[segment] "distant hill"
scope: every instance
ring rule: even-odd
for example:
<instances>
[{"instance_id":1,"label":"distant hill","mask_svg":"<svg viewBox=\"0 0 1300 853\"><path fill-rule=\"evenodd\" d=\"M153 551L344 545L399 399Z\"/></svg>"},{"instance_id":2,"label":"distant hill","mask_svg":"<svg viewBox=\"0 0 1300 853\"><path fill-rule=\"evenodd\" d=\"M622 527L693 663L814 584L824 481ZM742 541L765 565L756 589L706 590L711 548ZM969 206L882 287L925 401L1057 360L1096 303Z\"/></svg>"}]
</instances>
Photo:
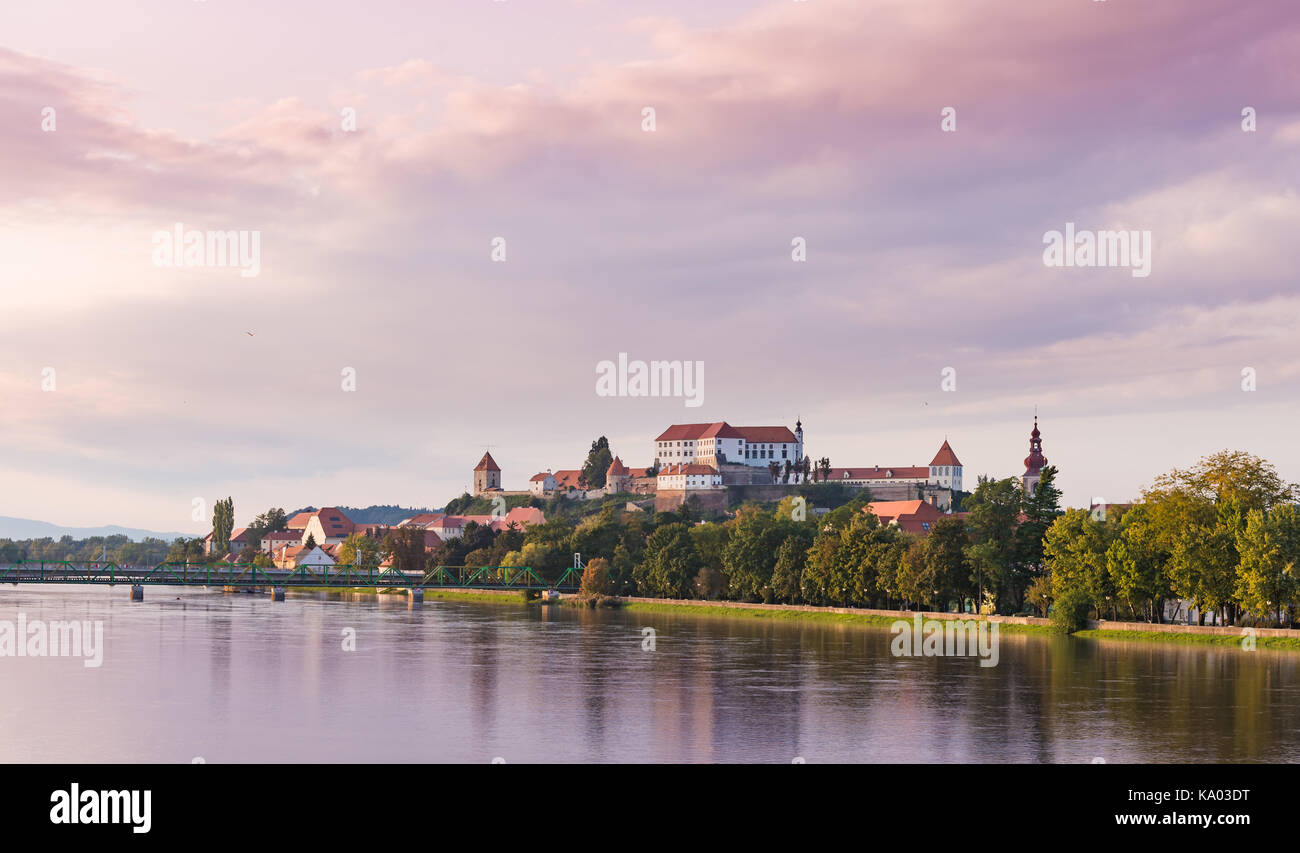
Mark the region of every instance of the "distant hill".
<instances>
[{"instance_id":1,"label":"distant hill","mask_svg":"<svg viewBox=\"0 0 1300 853\"><path fill-rule=\"evenodd\" d=\"M436 511L428 508L403 507L394 505L372 505L364 508L338 507L349 519L358 524L377 524L394 525L417 514ZM314 512L318 507L305 507L286 513L287 517L291 518L299 512Z\"/></svg>"},{"instance_id":2,"label":"distant hill","mask_svg":"<svg viewBox=\"0 0 1300 853\"><path fill-rule=\"evenodd\" d=\"M96 527L73 527L58 525L43 521L0 516L0 538L17 540L36 539L48 537L57 540L66 535L76 539L85 539L90 537L125 536L134 541L141 541L150 537L164 540L169 542L181 537L189 538L195 535L176 532L161 532L115 525L107 525Z\"/></svg>"}]
</instances>

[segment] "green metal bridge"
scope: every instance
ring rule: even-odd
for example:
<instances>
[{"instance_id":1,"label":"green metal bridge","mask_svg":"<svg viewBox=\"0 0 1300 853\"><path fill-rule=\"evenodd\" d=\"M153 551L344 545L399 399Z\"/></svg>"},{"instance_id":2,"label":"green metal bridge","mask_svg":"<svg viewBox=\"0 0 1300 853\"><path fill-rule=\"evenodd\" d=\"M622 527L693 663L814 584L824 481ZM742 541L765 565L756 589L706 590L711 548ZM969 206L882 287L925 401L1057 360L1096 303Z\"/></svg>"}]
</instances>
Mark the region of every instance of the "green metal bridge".
<instances>
[{"instance_id":1,"label":"green metal bridge","mask_svg":"<svg viewBox=\"0 0 1300 853\"><path fill-rule=\"evenodd\" d=\"M165 562L152 567L123 566L112 562L80 561L19 561L0 566L0 584L61 584L209 586L253 589L265 587L383 587L397 589L551 590L573 591L578 589L581 577L580 566L568 568L556 582L546 582L529 567L507 566L439 566L420 572L402 572L392 568L349 565L307 566L285 569L256 567L251 564Z\"/></svg>"}]
</instances>

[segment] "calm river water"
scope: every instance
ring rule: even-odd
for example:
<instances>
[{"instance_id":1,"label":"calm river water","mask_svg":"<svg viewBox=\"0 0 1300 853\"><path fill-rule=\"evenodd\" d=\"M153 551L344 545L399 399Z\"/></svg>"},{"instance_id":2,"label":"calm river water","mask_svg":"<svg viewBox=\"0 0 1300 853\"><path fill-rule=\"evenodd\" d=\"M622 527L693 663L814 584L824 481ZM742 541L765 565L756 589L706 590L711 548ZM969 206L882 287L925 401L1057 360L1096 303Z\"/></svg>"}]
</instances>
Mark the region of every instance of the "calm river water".
<instances>
[{"instance_id":1,"label":"calm river water","mask_svg":"<svg viewBox=\"0 0 1300 853\"><path fill-rule=\"evenodd\" d=\"M294 595L277 604L266 596L147 586L144 603L131 603L125 587L0 587L0 620L103 620L103 666L88 669L79 658L0 657L0 761L5 762L410 762L614 762L1091 762L1291 762L1300 758L1300 654L1002 634L999 665L981 668L976 658L893 658L887 628L432 600L410 612L403 597ZM655 650L642 650L645 626L655 628ZM355 630L355 651L343 650L346 630Z\"/></svg>"}]
</instances>

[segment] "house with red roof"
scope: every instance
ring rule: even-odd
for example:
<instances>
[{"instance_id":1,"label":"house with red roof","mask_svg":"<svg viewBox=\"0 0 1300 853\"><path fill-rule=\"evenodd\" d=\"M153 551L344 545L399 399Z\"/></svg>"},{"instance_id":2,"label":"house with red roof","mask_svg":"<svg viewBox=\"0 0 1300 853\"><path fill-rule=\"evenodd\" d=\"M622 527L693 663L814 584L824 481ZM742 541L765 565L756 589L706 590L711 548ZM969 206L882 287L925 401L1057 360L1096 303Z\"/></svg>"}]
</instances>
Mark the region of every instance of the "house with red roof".
<instances>
[{"instance_id":1,"label":"house with red roof","mask_svg":"<svg viewBox=\"0 0 1300 853\"><path fill-rule=\"evenodd\" d=\"M905 532L919 536L928 535L934 523L945 516L938 509L925 500L907 500L905 501L870 502L862 511L876 515L882 525L893 525Z\"/></svg>"},{"instance_id":2,"label":"house with red roof","mask_svg":"<svg viewBox=\"0 0 1300 853\"><path fill-rule=\"evenodd\" d=\"M339 544L355 531L356 525L336 507L324 507L311 514L302 535L303 544L310 536L317 545Z\"/></svg>"},{"instance_id":3,"label":"house with red roof","mask_svg":"<svg viewBox=\"0 0 1300 853\"><path fill-rule=\"evenodd\" d=\"M539 472L531 477L529 483L529 493L537 497L546 497L555 492L558 485L557 480L549 470L544 472Z\"/></svg>"},{"instance_id":4,"label":"house with red roof","mask_svg":"<svg viewBox=\"0 0 1300 853\"><path fill-rule=\"evenodd\" d=\"M653 439L652 452L656 465L704 464L715 468L730 463L766 468L773 461L782 466L788 460L791 464L802 463L805 454L802 424L798 420L793 431L784 426L733 427L725 421L705 424L674 424Z\"/></svg>"},{"instance_id":5,"label":"house with red roof","mask_svg":"<svg viewBox=\"0 0 1300 853\"><path fill-rule=\"evenodd\" d=\"M677 490L690 491L723 489L721 474L713 466L699 463L666 465L660 469L657 479L657 487L660 492Z\"/></svg>"}]
</instances>

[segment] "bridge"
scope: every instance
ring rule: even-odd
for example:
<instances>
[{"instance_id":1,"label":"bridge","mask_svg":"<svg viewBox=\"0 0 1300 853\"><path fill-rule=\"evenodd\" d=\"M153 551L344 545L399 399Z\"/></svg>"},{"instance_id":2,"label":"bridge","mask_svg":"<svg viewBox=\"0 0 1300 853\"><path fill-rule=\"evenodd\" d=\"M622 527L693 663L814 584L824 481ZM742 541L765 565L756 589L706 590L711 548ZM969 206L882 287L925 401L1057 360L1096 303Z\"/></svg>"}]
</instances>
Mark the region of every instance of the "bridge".
<instances>
[{"instance_id":1,"label":"bridge","mask_svg":"<svg viewBox=\"0 0 1300 853\"><path fill-rule=\"evenodd\" d=\"M279 597L284 588L305 587L353 588L358 587L406 589L420 596L427 589L509 590L517 591L540 590L577 591L581 578L580 564L569 568L553 583L544 581L531 567L507 566L439 566L419 571L400 571L390 567L370 567L346 564L326 566L300 566L290 569L258 567L248 563L165 562L151 567L122 566L110 561L19 561L0 566L0 584L28 584L131 585L133 598L143 598L144 585L191 586L219 586L224 588L249 589L271 587Z\"/></svg>"}]
</instances>

